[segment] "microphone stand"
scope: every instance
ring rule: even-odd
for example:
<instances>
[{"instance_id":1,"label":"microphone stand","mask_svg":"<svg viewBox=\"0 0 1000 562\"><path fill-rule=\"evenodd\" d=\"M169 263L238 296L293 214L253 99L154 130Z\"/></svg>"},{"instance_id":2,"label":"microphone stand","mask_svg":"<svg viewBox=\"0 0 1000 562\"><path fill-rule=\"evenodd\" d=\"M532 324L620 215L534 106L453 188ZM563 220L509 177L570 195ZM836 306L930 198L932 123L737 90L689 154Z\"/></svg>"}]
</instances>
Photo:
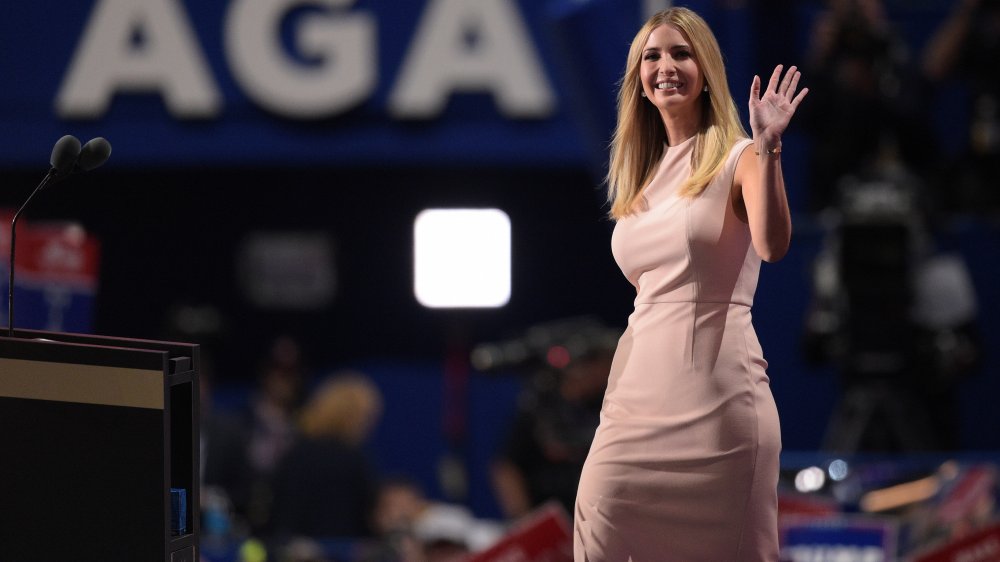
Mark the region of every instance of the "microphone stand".
<instances>
[{"instance_id":1,"label":"microphone stand","mask_svg":"<svg viewBox=\"0 0 1000 562\"><path fill-rule=\"evenodd\" d=\"M14 290L15 268L15 249L16 227L18 219L33 197L49 183L57 178L58 173L55 167L52 167L40 183L18 210L15 214L11 224L10 251L9 266L8 309L8 337L13 337L14 325L13 327L14 315Z\"/></svg>"}]
</instances>

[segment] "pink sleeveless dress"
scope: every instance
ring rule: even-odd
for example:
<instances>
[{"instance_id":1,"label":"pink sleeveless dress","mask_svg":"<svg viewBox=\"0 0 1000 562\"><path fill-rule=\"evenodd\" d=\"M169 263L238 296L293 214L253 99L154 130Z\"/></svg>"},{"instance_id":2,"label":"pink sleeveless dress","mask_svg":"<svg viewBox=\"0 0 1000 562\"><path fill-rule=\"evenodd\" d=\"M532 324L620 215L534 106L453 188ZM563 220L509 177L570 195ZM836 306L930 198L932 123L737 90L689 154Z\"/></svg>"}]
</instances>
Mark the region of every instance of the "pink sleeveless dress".
<instances>
[{"instance_id":1,"label":"pink sleeveless dress","mask_svg":"<svg viewBox=\"0 0 1000 562\"><path fill-rule=\"evenodd\" d=\"M666 149L655 177L644 191L645 209L618 221L611 242L616 261L637 291L634 308L615 355L602 408L601 420L580 480L574 517L575 562L750 562L778 560L776 493L780 439L778 416L765 371L767 365L751 322L751 308L761 262L751 245L749 227L736 216L731 204L731 188L738 157L752 142L744 139L733 146L723 169L702 194L693 199L679 196L677 190L690 173L693 138Z\"/></svg>"}]
</instances>

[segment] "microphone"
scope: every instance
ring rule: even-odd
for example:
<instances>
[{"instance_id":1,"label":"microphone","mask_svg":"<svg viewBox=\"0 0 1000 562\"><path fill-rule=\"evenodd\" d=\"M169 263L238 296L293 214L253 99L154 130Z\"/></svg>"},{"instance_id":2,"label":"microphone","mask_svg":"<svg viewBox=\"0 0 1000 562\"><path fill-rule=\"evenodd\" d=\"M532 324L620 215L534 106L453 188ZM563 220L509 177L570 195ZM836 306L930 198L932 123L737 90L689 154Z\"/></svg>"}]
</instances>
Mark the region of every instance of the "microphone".
<instances>
[{"instance_id":1,"label":"microphone","mask_svg":"<svg viewBox=\"0 0 1000 562\"><path fill-rule=\"evenodd\" d=\"M71 171L81 152L81 148L80 141L75 137L71 135L65 135L56 142L53 148L50 158L50 162L51 168L39 188L35 189L44 189L45 186L67 176Z\"/></svg>"},{"instance_id":2,"label":"microphone","mask_svg":"<svg viewBox=\"0 0 1000 562\"><path fill-rule=\"evenodd\" d=\"M112 148L109 142L102 137L96 137L83 145L79 152L79 156L75 161L73 172L83 172L92 170L104 164L111 154Z\"/></svg>"},{"instance_id":3,"label":"microphone","mask_svg":"<svg viewBox=\"0 0 1000 562\"><path fill-rule=\"evenodd\" d=\"M42 180L14 215L11 225L9 269L8 312L8 337L13 337L14 323L14 308L15 246L17 221L35 195L40 191L74 173L88 171L101 166L111 154L111 145L106 139L99 137L92 139L82 146L77 138L71 135L65 135L54 144L50 159L51 167Z\"/></svg>"}]
</instances>

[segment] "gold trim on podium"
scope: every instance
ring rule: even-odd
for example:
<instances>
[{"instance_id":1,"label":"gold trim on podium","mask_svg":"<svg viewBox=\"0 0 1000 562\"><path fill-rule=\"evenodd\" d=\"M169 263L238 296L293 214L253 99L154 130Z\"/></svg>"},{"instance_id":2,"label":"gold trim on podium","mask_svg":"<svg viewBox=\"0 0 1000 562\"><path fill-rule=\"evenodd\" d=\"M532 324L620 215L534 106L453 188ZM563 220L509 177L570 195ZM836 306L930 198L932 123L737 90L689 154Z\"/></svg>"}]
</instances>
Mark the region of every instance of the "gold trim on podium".
<instances>
[{"instance_id":1,"label":"gold trim on podium","mask_svg":"<svg viewBox=\"0 0 1000 562\"><path fill-rule=\"evenodd\" d=\"M120 406L164 410L163 371L25 360L0 358L0 397L45 400L99 405Z\"/></svg>"}]
</instances>

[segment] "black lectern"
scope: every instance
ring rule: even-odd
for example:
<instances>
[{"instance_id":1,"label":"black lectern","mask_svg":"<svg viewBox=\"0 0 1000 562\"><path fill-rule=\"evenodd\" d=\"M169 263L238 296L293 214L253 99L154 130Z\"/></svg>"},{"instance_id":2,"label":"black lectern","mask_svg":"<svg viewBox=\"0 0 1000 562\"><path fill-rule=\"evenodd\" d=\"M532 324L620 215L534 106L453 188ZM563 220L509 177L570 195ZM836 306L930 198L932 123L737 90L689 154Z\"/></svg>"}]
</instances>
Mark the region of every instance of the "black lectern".
<instances>
[{"instance_id":1,"label":"black lectern","mask_svg":"<svg viewBox=\"0 0 1000 562\"><path fill-rule=\"evenodd\" d=\"M199 471L198 380L199 349L197 345L23 330L16 330L13 337L0 337L0 560L22 562L196 562L198 558ZM182 495L186 495L186 506L178 505Z\"/></svg>"}]
</instances>

